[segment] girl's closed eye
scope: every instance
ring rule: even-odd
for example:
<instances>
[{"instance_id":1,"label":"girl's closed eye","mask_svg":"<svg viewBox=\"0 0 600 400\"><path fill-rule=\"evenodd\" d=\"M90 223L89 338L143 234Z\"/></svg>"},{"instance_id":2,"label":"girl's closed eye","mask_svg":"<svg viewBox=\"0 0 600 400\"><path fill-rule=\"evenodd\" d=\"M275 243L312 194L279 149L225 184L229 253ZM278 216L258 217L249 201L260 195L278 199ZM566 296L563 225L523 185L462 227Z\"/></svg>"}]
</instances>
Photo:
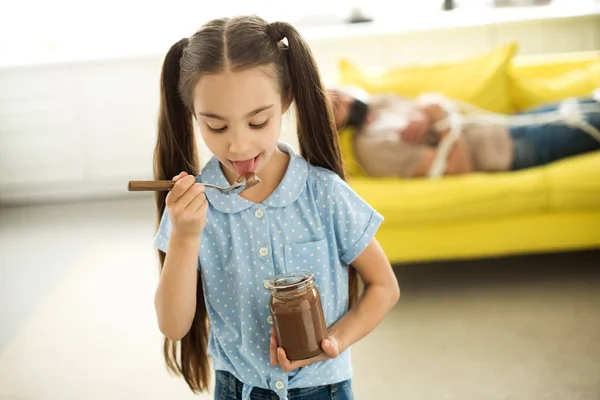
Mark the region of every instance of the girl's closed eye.
<instances>
[{"instance_id":1,"label":"girl's closed eye","mask_svg":"<svg viewBox=\"0 0 600 400\"><path fill-rule=\"evenodd\" d=\"M227 125L221 126L212 126L208 124L206 124L207 128L212 131L216 133L221 133L227 130Z\"/></svg>"},{"instance_id":2,"label":"girl's closed eye","mask_svg":"<svg viewBox=\"0 0 600 400\"><path fill-rule=\"evenodd\" d=\"M206 124L207 128L212 131L216 133L221 133L226 131L228 127L226 126L228 125L220 126L212 126L208 124ZM261 129L267 126L268 122L268 120L264 120L266 121L257 124L253 123L249 123L249 127L252 129L257 129L255 130Z\"/></svg>"},{"instance_id":3,"label":"girl's closed eye","mask_svg":"<svg viewBox=\"0 0 600 400\"><path fill-rule=\"evenodd\" d=\"M257 124L253 123L251 123L249 124L250 128L255 129L261 129L267 126L268 122L268 119L263 122Z\"/></svg>"}]
</instances>

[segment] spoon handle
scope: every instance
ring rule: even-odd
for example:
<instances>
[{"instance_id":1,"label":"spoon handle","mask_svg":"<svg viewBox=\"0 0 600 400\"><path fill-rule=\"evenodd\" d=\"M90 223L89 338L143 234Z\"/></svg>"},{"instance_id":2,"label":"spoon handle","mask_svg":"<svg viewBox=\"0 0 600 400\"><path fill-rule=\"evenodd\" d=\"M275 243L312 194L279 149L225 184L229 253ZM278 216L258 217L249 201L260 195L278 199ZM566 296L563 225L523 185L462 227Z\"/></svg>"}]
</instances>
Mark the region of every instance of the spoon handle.
<instances>
[{"instance_id":1,"label":"spoon handle","mask_svg":"<svg viewBox=\"0 0 600 400\"><path fill-rule=\"evenodd\" d=\"M168 180L152 180L148 181L129 181L128 186L128 191L169 191L174 186L175 182Z\"/></svg>"}]
</instances>

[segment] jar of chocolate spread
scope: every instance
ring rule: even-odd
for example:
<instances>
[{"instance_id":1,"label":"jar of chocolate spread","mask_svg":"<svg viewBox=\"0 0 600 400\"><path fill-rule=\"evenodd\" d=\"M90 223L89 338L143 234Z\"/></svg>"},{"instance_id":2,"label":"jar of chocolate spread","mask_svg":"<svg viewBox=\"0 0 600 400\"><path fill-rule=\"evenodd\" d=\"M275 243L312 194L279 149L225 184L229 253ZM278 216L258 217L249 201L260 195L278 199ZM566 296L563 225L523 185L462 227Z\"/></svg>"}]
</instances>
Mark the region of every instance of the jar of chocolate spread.
<instances>
[{"instance_id":1,"label":"jar of chocolate spread","mask_svg":"<svg viewBox=\"0 0 600 400\"><path fill-rule=\"evenodd\" d=\"M315 284L314 274L309 271L298 271L298 272L282 274L267 282L266 288L271 292L270 309L277 339L278 345L284 349L289 360L300 360L309 358L319 355L322 351L321 342L329 336L325 321L319 292Z\"/></svg>"}]
</instances>

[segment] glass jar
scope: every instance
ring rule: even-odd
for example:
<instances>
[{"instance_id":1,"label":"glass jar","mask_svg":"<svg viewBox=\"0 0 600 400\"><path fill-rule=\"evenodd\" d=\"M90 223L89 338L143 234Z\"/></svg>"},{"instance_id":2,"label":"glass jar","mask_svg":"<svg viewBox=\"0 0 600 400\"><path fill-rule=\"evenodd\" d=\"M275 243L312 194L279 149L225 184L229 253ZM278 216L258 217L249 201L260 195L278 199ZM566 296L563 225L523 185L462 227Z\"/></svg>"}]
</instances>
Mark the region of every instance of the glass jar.
<instances>
[{"instance_id":1,"label":"glass jar","mask_svg":"<svg viewBox=\"0 0 600 400\"><path fill-rule=\"evenodd\" d=\"M328 331L326 325L319 291L315 285L314 273L307 271L298 271L298 272L282 274L268 281L266 287L271 292L270 309L278 344L284 349L289 360L300 360L309 358L319 355L322 351L321 342L328 337Z\"/></svg>"}]
</instances>

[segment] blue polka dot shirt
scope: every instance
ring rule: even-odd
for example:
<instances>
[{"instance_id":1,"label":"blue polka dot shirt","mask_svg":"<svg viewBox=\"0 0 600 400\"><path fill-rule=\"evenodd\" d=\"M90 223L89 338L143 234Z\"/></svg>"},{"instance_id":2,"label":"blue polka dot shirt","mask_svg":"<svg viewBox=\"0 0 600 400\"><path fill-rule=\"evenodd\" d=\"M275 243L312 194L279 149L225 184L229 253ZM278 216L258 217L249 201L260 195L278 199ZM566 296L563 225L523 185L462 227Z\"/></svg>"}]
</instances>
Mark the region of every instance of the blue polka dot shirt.
<instances>
[{"instance_id":1,"label":"blue polka dot shirt","mask_svg":"<svg viewBox=\"0 0 600 400\"><path fill-rule=\"evenodd\" d=\"M351 379L352 373L350 348L334 359L316 363L287 373L280 367L270 365L269 344L272 321L269 306L270 294L264 282L279 274L301 270L310 270L315 274L316 285L321 295L325 319L328 328L346 313L348 308L348 265L367 247L384 218L364 201L336 174L326 169L310 165L287 144L280 141L279 148L290 155L290 161L283 179L271 195L262 203L253 203L237 195L224 195L207 187L206 194L209 204L206 227L202 233L198 267L201 272L205 300L210 322L209 345L208 351L214 369L228 371L243 383L243 399L250 399L251 390L255 387L273 390L282 399L288 399L289 389L331 384ZM228 183L217 159L212 157L196 180L227 187ZM166 209L153 243L156 247L167 253L171 224Z\"/></svg>"}]
</instances>

